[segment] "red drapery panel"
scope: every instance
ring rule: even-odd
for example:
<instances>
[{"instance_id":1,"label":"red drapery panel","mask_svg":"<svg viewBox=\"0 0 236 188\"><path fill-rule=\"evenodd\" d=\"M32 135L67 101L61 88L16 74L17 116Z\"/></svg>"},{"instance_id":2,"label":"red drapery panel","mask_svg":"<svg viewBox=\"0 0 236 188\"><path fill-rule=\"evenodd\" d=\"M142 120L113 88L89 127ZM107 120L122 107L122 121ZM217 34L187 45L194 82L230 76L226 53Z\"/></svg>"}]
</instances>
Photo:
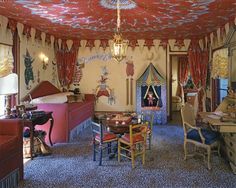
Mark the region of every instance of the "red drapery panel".
<instances>
[{"instance_id":1,"label":"red drapery panel","mask_svg":"<svg viewBox=\"0 0 236 188\"><path fill-rule=\"evenodd\" d=\"M209 60L209 52L207 48L206 47L202 53L202 61L200 65L200 68L201 72L200 70L201 78L200 76L201 80L201 85L204 89L206 88L207 72Z\"/></svg>"},{"instance_id":2,"label":"red drapery panel","mask_svg":"<svg viewBox=\"0 0 236 188\"><path fill-rule=\"evenodd\" d=\"M201 50L197 41L192 41L190 46L189 48L188 55L188 59L190 71L192 78L193 81L196 87L199 88L201 80L200 78L201 76L201 66L200 64L202 60L202 54Z\"/></svg>"},{"instance_id":3,"label":"red drapery panel","mask_svg":"<svg viewBox=\"0 0 236 188\"><path fill-rule=\"evenodd\" d=\"M203 51L201 50L197 41L192 41L188 52L188 57L190 68L191 75L194 83L195 85L198 89L198 111L205 111L205 101L206 95L205 90L206 86L207 70L209 58L209 55L208 48L205 48Z\"/></svg>"},{"instance_id":4,"label":"red drapery panel","mask_svg":"<svg viewBox=\"0 0 236 188\"><path fill-rule=\"evenodd\" d=\"M65 72L66 68L65 70L64 55L64 51L57 51L56 54L57 69L58 71L58 77L61 87L64 87L65 85L65 80L64 82L65 76Z\"/></svg>"},{"instance_id":5,"label":"red drapery panel","mask_svg":"<svg viewBox=\"0 0 236 188\"><path fill-rule=\"evenodd\" d=\"M188 66L189 68L188 61L188 57L186 56L182 56L178 58L178 78L179 82L178 86L177 93L176 95L181 97L182 98L182 102L183 104L185 103L184 98L184 92L183 87L187 81L188 77Z\"/></svg>"},{"instance_id":6,"label":"red drapery panel","mask_svg":"<svg viewBox=\"0 0 236 188\"><path fill-rule=\"evenodd\" d=\"M76 50L72 50L72 51L67 52L64 54L65 60L65 72L66 70L65 77L65 84L68 88L71 83L72 83L73 79L73 78L75 67L77 56L77 52Z\"/></svg>"},{"instance_id":7,"label":"red drapery panel","mask_svg":"<svg viewBox=\"0 0 236 188\"><path fill-rule=\"evenodd\" d=\"M64 50L57 50L56 52L56 56L58 72L59 81L61 86L69 88L69 87L73 80L74 71L77 58L78 50L79 49L75 46L77 45L73 45L71 50L70 51Z\"/></svg>"},{"instance_id":8,"label":"red drapery panel","mask_svg":"<svg viewBox=\"0 0 236 188\"><path fill-rule=\"evenodd\" d=\"M178 75L179 81L182 85L183 84L187 81L188 77L188 57L186 56L181 56L180 58L179 56L178 63Z\"/></svg>"}]
</instances>

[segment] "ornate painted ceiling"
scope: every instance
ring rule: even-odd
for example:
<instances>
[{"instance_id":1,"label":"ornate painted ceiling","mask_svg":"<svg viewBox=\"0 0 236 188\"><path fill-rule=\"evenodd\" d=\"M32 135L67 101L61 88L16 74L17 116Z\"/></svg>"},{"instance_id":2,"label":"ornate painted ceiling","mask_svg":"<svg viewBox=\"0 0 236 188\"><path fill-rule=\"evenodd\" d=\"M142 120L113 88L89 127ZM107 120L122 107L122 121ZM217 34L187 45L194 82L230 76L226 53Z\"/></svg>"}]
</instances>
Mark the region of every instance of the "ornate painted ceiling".
<instances>
[{"instance_id":1,"label":"ornate painted ceiling","mask_svg":"<svg viewBox=\"0 0 236 188\"><path fill-rule=\"evenodd\" d=\"M130 39L171 39L196 38L201 37L214 31L219 27L223 27L228 22L233 22L236 16L236 0L121 0L121 30L125 38ZM72 39L76 38L83 39L112 39L116 26L117 13L116 8L116 0L18 0L0 1L0 15L2 15L55 36L67 39Z\"/></svg>"}]
</instances>

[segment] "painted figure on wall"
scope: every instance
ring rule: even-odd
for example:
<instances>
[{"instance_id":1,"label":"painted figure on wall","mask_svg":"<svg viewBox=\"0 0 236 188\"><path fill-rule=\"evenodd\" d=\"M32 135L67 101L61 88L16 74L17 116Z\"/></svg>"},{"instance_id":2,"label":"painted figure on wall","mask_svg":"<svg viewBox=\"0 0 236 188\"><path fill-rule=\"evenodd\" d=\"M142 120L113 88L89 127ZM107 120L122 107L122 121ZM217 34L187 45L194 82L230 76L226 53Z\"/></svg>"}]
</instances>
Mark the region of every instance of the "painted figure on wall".
<instances>
[{"instance_id":1,"label":"painted figure on wall","mask_svg":"<svg viewBox=\"0 0 236 188\"><path fill-rule=\"evenodd\" d=\"M52 62L52 82L55 86L57 83L57 72L56 68L57 64L53 61Z\"/></svg>"},{"instance_id":2,"label":"painted figure on wall","mask_svg":"<svg viewBox=\"0 0 236 188\"><path fill-rule=\"evenodd\" d=\"M97 99L102 96L104 96L108 97L108 103L110 104L115 103L114 88L112 91L107 84L108 76L107 78L108 72L106 66L103 66L101 69L101 73L99 81L98 79L99 84L94 91L95 95Z\"/></svg>"},{"instance_id":3,"label":"painted figure on wall","mask_svg":"<svg viewBox=\"0 0 236 188\"><path fill-rule=\"evenodd\" d=\"M100 80L97 81L100 83L97 87L96 92L97 90L96 95L96 97L99 98L100 96L104 96L109 97L110 94L109 91L110 90L109 87L106 82L108 78L107 79L108 72L106 66L102 67L101 73L100 78L101 76Z\"/></svg>"},{"instance_id":4,"label":"painted figure on wall","mask_svg":"<svg viewBox=\"0 0 236 188\"><path fill-rule=\"evenodd\" d=\"M114 89L111 89L110 92L110 96L108 98L108 102L111 106L114 102L115 105L116 98L114 94Z\"/></svg>"},{"instance_id":5,"label":"painted figure on wall","mask_svg":"<svg viewBox=\"0 0 236 188\"><path fill-rule=\"evenodd\" d=\"M74 76L73 80L73 84L75 85L80 83L80 81L82 78L82 70L83 66L79 65L76 65L75 68Z\"/></svg>"},{"instance_id":6,"label":"painted figure on wall","mask_svg":"<svg viewBox=\"0 0 236 188\"><path fill-rule=\"evenodd\" d=\"M131 59L126 62L126 73L127 77L126 80L126 105L133 105L133 78L132 78L134 74L134 64L132 59L132 55L131 58Z\"/></svg>"},{"instance_id":7,"label":"painted figure on wall","mask_svg":"<svg viewBox=\"0 0 236 188\"><path fill-rule=\"evenodd\" d=\"M34 61L30 55L28 51L28 49L26 49L26 55L24 55L24 59L25 71L24 73L25 79L26 88L29 90L30 88L29 84L30 80L34 83L34 77L32 64Z\"/></svg>"},{"instance_id":8,"label":"painted figure on wall","mask_svg":"<svg viewBox=\"0 0 236 188\"><path fill-rule=\"evenodd\" d=\"M132 77L134 74L134 65L132 60L128 60L130 61L126 62L127 67L126 65L126 71L127 77L130 76Z\"/></svg>"}]
</instances>

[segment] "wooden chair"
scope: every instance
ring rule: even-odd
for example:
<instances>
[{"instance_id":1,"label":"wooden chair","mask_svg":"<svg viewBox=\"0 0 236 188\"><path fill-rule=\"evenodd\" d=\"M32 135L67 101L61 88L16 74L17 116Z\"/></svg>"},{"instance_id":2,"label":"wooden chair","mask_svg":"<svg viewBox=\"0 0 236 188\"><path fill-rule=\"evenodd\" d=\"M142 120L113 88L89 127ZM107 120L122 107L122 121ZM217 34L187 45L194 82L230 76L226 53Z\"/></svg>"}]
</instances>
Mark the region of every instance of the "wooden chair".
<instances>
[{"instance_id":1,"label":"wooden chair","mask_svg":"<svg viewBox=\"0 0 236 188\"><path fill-rule=\"evenodd\" d=\"M96 161L96 153L99 153L99 166L103 165L102 164L103 152L105 149L108 149L108 154L111 153L112 145L113 142L116 142L116 147L117 145L117 140L118 140L116 135L112 133L105 131L103 125L98 123L92 122L93 141L93 160Z\"/></svg>"},{"instance_id":2,"label":"wooden chair","mask_svg":"<svg viewBox=\"0 0 236 188\"><path fill-rule=\"evenodd\" d=\"M142 163L144 166L145 162L146 143L147 125L148 124L139 124L135 125L129 125L129 134L126 134L122 136L122 137L118 139L118 160L120 163L121 156L131 159L132 163L132 168L134 168L135 164L135 158L140 155L142 156Z\"/></svg>"},{"instance_id":3,"label":"wooden chair","mask_svg":"<svg viewBox=\"0 0 236 188\"><path fill-rule=\"evenodd\" d=\"M144 122L148 122L147 133L148 149L151 149L152 133L153 127L154 114L152 113L146 113L143 118L144 120Z\"/></svg>"},{"instance_id":4,"label":"wooden chair","mask_svg":"<svg viewBox=\"0 0 236 188\"><path fill-rule=\"evenodd\" d=\"M208 168L210 171L211 167L211 162L210 164L211 156L211 149L213 148L217 148L218 154L220 155L219 151L220 149L220 145L218 140L219 136L220 135L216 132L209 129L204 128L196 127L196 123L195 119L193 106L191 104L185 103L185 104L181 109L181 113L183 126L184 132L184 160L186 160L188 155L189 156L193 156L195 154L191 154L193 155L187 153L187 144L190 143L194 145L194 150L196 155L197 149L196 151L197 147L200 147L206 149L207 153L207 162ZM204 158L205 160L205 154L204 156L203 154ZM200 154L202 153L197 153Z\"/></svg>"}]
</instances>

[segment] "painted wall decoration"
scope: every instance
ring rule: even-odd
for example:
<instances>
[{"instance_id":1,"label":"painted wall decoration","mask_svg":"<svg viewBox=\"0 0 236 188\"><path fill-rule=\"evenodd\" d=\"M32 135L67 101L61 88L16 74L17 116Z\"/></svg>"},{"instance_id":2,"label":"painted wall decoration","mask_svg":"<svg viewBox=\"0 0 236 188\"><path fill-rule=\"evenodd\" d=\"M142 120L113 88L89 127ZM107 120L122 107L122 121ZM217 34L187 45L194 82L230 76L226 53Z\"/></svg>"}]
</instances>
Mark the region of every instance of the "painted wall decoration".
<instances>
[{"instance_id":1,"label":"painted wall decoration","mask_svg":"<svg viewBox=\"0 0 236 188\"><path fill-rule=\"evenodd\" d=\"M97 59L103 61L108 61L112 59L112 57L110 53L97 53L97 54L87 57L82 57L78 59L78 64L81 64L86 63L84 64L90 63L95 60Z\"/></svg>"},{"instance_id":2,"label":"painted wall decoration","mask_svg":"<svg viewBox=\"0 0 236 188\"><path fill-rule=\"evenodd\" d=\"M111 88L107 85L108 75L109 74L106 66L102 66L101 69L101 73L99 81L98 79L99 85L95 88L94 93L98 102L98 98L102 96L108 97L108 104L113 105L111 104L115 103L115 100L114 89L109 89Z\"/></svg>"},{"instance_id":3,"label":"painted wall decoration","mask_svg":"<svg viewBox=\"0 0 236 188\"><path fill-rule=\"evenodd\" d=\"M40 70L38 70L37 73L37 83L40 83Z\"/></svg>"},{"instance_id":4,"label":"painted wall decoration","mask_svg":"<svg viewBox=\"0 0 236 188\"><path fill-rule=\"evenodd\" d=\"M127 77L131 76L131 78L134 74L134 65L132 59L130 61L129 59L126 63L127 67L126 65L126 73Z\"/></svg>"},{"instance_id":5,"label":"painted wall decoration","mask_svg":"<svg viewBox=\"0 0 236 188\"><path fill-rule=\"evenodd\" d=\"M32 64L34 61L34 60L31 56L28 51L28 49L26 49L26 55L24 55L24 59L25 71L24 73L25 79L26 88L29 90L31 87L30 88L29 83L31 80L34 84L34 77Z\"/></svg>"},{"instance_id":6,"label":"painted wall decoration","mask_svg":"<svg viewBox=\"0 0 236 188\"><path fill-rule=\"evenodd\" d=\"M79 89L80 82L82 78L83 74L82 73L82 68L84 68L84 64L78 64L78 62L75 66L73 80L73 84L75 88L74 89L73 91L76 95L76 93L79 94L80 94L80 87Z\"/></svg>"},{"instance_id":7,"label":"painted wall decoration","mask_svg":"<svg viewBox=\"0 0 236 188\"><path fill-rule=\"evenodd\" d=\"M126 77L127 75L126 84L126 105L133 105L133 78L132 78L134 74L134 64L132 59L132 55L131 58L131 59L126 62Z\"/></svg>"},{"instance_id":8,"label":"painted wall decoration","mask_svg":"<svg viewBox=\"0 0 236 188\"><path fill-rule=\"evenodd\" d=\"M57 65L53 60L52 62L52 83L55 85L57 85L57 68L56 70Z\"/></svg>"},{"instance_id":9,"label":"painted wall decoration","mask_svg":"<svg viewBox=\"0 0 236 188\"><path fill-rule=\"evenodd\" d=\"M114 93L114 89L111 89L110 92L110 96L108 98L108 104L113 105L111 104L115 104L116 100L115 94Z\"/></svg>"},{"instance_id":10,"label":"painted wall decoration","mask_svg":"<svg viewBox=\"0 0 236 188\"><path fill-rule=\"evenodd\" d=\"M77 64L75 67L74 77L73 80L73 84L75 85L79 85L80 81L81 80L83 75L82 72L82 68L84 68L84 64Z\"/></svg>"}]
</instances>

